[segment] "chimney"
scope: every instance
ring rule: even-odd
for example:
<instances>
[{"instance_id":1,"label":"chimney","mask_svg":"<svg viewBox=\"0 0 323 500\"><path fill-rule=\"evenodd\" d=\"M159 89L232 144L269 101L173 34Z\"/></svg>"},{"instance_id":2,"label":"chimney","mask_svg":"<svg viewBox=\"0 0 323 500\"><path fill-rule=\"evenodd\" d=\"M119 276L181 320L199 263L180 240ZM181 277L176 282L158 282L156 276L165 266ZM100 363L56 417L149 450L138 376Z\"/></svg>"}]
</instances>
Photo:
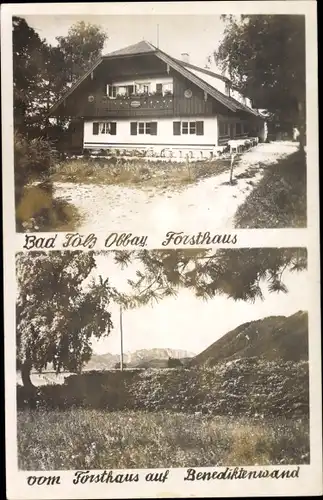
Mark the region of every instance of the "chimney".
<instances>
[{"instance_id":1,"label":"chimney","mask_svg":"<svg viewBox=\"0 0 323 500\"><path fill-rule=\"evenodd\" d=\"M189 54L187 53L182 53L181 56L183 62L185 63L189 63Z\"/></svg>"}]
</instances>

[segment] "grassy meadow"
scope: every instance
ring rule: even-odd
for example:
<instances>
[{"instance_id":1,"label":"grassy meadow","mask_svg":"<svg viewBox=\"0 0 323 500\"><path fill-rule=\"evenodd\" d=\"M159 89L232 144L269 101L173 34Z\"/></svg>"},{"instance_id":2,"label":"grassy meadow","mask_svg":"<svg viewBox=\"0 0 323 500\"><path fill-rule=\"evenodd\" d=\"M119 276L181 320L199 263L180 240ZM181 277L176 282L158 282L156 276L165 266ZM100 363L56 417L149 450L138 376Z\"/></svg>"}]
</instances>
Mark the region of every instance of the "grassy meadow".
<instances>
[{"instance_id":1,"label":"grassy meadow","mask_svg":"<svg viewBox=\"0 0 323 500\"><path fill-rule=\"evenodd\" d=\"M176 189L180 187L195 183L200 179L217 175L230 170L230 158L226 158L207 161L206 160L185 162L157 161L153 161L149 162L144 159L104 158L85 158L80 158L68 159L56 164L51 171L51 178L53 182L70 182L90 184L118 185L131 187L142 188L148 187Z\"/></svg>"},{"instance_id":2,"label":"grassy meadow","mask_svg":"<svg viewBox=\"0 0 323 500\"><path fill-rule=\"evenodd\" d=\"M247 358L217 364L213 367L200 367L185 369L159 369L89 372L65 378L65 383L53 385L51 376L46 384L38 387L33 401L27 398L23 387L17 387L19 468L32 470L132 468L230 466L309 463L308 363Z\"/></svg>"},{"instance_id":3,"label":"grassy meadow","mask_svg":"<svg viewBox=\"0 0 323 500\"><path fill-rule=\"evenodd\" d=\"M297 418L290 419L282 418L262 419L179 413L164 411L153 412L135 411L121 411L111 412L104 410L72 408L64 411L24 410L18 412L18 446L19 468L25 470L101 469L177 467L236 466L253 465L296 464L309 463L309 428L307 419Z\"/></svg>"},{"instance_id":4,"label":"grassy meadow","mask_svg":"<svg viewBox=\"0 0 323 500\"><path fill-rule=\"evenodd\" d=\"M247 198L244 203L239 206L235 216L235 227L240 228L279 228L290 227L299 228L306 227L307 223L306 180L306 157L302 152L297 151L286 158L278 161L277 164L266 166L263 177Z\"/></svg>"}]
</instances>

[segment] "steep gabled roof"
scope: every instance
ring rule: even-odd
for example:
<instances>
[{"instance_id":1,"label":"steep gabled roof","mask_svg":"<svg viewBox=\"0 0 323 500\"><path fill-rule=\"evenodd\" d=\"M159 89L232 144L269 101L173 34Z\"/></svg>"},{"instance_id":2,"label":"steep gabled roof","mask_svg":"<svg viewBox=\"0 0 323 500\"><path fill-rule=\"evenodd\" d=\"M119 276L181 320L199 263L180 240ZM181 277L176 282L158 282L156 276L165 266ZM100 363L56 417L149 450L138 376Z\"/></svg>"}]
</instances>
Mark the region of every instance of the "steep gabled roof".
<instances>
[{"instance_id":1,"label":"steep gabled roof","mask_svg":"<svg viewBox=\"0 0 323 500\"><path fill-rule=\"evenodd\" d=\"M242 111L261 117L258 112L242 104L235 99L222 93L215 87L214 80L220 79L226 82L231 82L227 78L212 72L174 58L157 48L149 42L143 40L135 44L131 45L119 50L110 53L99 58L87 72L75 82L73 86L53 105L49 112L50 116L70 94L71 95L78 86L105 60L109 60L111 58L128 57L145 54L155 54L158 58L162 60L172 68L204 91L216 100L233 112Z\"/></svg>"},{"instance_id":2,"label":"steep gabled roof","mask_svg":"<svg viewBox=\"0 0 323 500\"><path fill-rule=\"evenodd\" d=\"M145 53L154 52L156 51L156 47L144 40L142 40L142 41L119 50L114 51L103 56L103 58L113 57L118 56L124 56L135 55Z\"/></svg>"},{"instance_id":3,"label":"steep gabled roof","mask_svg":"<svg viewBox=\"0 0 323 500\"><path fill-rule=\"evenodd\" d=\"M180 60L176 59L176 63L177 62L183 66L188 69L194 74L204 81L206 83L210 85L214 88L216 80L220 80L231 85L231 89L239 91L236 87L232 85L230 80L226 77L217 73L211 71L207 69L202 68ZM251 113L257 116L261 116L258 111L247 106L240 102L232 96L227 96L231 101L235 103L236 106L239 110Z\"/></svg>"}]
</instances>

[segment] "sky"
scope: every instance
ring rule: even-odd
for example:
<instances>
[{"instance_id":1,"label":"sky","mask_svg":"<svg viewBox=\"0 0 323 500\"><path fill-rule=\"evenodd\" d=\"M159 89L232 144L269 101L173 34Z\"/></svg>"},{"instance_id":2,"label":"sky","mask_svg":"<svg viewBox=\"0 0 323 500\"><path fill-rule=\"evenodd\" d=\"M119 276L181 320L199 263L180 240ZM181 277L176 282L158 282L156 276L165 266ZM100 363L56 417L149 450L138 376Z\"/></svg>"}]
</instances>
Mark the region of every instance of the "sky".
<instances>
[{"instance_id":1,"label":"sky","mask_svg":"<svg viewBox=\"0 0 323 500\"><path fill-rule=\"evenodd\" d=\"M254 304L233 300L222 296L216 297L208 301L197 299L191 291L183 289L179 292L177 297L168 298L153 306L149 305L133 310L125 310L123 316L124 352L132 352L139 349L162 348L183 349L196 355L229 331L246 322L263 318L267 316L278 315L288 316L300 310L308 310L309 299L308 292L308 279L307 270L299 273L284 273L284 282L289 290L288 294L270 294L263 289L265 300L257 300ZM115 265L111 256L97 256L97 268L94 275L101 274L104 278L109 277L110 284L125 292L129 291L126 279L133 278L138 265L133 265L123 270ZM119 306L111 305L110 310L114 327L109 337L93 344L94 352L101 354L109 352L115 354L120 353Z\"/></svg>"},{"instance_id":2,"label":"sky","mask_svg":"<svg viewBox=\"0 0 323 500\"><path fill-rule=\"evenodd\" d=\"M37 31L38 35L52 45L57 44L56 36L67 36L69 27L78 21L83 21L98 24L107 32L109 38L106 43L104 49L105 54L136 43L144 39L157 46L157 25L159 25L159 48L174 57L180 58L182 53L189 53L191 63L204 67L208 56L213 54L218 45L223 33L224 24L217 15L140 15L136 16L122 15L101 16L49 15L26 15L24 17L29 25ZM214 64L211 68L216 69Z\"/></svg>"}]
</instances>

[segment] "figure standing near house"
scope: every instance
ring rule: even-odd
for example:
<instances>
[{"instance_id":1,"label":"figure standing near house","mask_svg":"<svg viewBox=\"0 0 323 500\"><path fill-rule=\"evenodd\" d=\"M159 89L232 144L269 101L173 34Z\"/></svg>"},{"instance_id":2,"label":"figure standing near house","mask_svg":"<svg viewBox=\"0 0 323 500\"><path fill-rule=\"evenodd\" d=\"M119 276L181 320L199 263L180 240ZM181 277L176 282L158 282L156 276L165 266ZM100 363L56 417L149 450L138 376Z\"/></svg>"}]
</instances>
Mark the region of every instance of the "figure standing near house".
<instances>
[{"instance_id":1,"label":"figure standing near house","mask_svg":"<svg viewBox=\"0 0 323 500\"><path fill-rule=\"evenodd\" d=\"M299 140L299 136L300 134L299 130L295 127L293 129L293 141L295 142Z\"/></svg>"}]
</instances>

